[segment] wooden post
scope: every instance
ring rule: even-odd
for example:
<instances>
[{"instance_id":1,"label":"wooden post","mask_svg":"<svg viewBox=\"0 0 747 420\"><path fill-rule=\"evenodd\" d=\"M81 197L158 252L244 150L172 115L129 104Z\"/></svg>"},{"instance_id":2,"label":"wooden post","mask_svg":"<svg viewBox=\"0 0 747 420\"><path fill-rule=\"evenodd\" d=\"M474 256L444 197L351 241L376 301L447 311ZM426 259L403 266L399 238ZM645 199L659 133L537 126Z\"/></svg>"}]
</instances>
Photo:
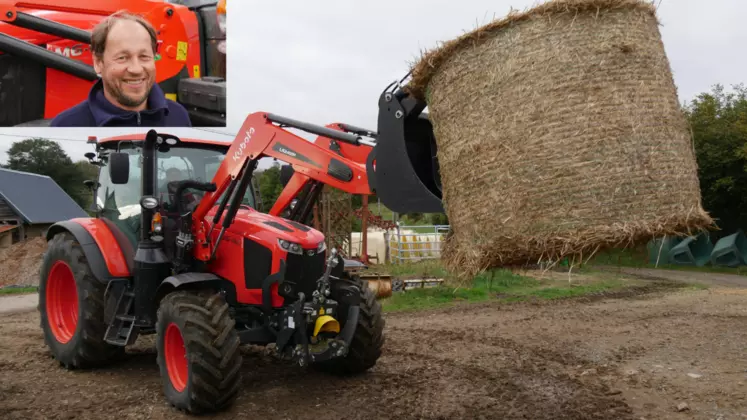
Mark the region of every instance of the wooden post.
<instances>
[{"instance_id":1,"label":"wooden post","mask_svg":"<svg viewBox=\"0 0 747 420\"><path fill-rule=\"evenodd\" d=\"M390 231L386 230L383 235L385 244L385 252L384 263L386 264L390 262Z\"/></svg>"}]
</instances>

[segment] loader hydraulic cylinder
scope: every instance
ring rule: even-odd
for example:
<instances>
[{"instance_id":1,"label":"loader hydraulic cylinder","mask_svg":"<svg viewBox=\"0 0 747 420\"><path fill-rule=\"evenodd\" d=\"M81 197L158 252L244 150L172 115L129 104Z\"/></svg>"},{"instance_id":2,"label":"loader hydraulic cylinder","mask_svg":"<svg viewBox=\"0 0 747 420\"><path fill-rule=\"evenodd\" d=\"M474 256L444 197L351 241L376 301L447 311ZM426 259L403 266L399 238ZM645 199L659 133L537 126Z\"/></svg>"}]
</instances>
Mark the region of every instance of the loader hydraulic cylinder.
<instances>
[{"instance_id":1,"label":"loader hydraulic cylinder","mask_svg":"<svg viewBox=\"0 0 747 420\"><path fill-rule=\"evenodd\" d=\"M361 140L358 136L348 133L343 132L297 120L272 114L267 114L267 120L286 126L303 130L309 133L315 134L347 143L355 145L359 145Z\"/></svg>"},{"instance_id":2,"label":"loader hydraulic cylinder","mask_svg":"<svg viewBox=\"0 0 747 420\"><path fill-rule=\"evenodd\" d=\"M377 133L371 130L344 123L339 123L340 128L346 132L353 133L361 136L365 136L376 139L377 137Z\"/></svg>"},{"instance_id":3,"label":"loader hydraulic cylinder","mask_svg":"<svg viewBox=\"0 0 747 420\"><path fill-rule=\"evenodd\" d=\"M253 172L257 165L257 160L247 160L240 181L232 197L218 236L215 243L209 260L213 260L218 248L220 242L226 230L232 223L248 187L251 183ZM216 214L216 220L219 220L222 209ZM225 207L222 203L221 207ZM233 184L231 188L233 189Z\"/></svg>"},{"instance_id":4,"label":"loader hydraulic cylinder","mask_svg":"<svg viewBox=\"0 0 747 420\"><path fill-rule=\"evenodd\" d=\"M0 33L0 50L9 54L35 61L43 65L81 78L90 81L96 81L98 77L93 67L55 53L46 49L4 34Z\"/></svg>"},{"instance_id":5,"label":"loader hydraulic cylinder","mask_svg":"<svg viewBox=\"0 0 747 420\"><path fill-rule=\"evenodd\" d=\"M87 31L53 21L45 19L22 12L16 12L16 19L10 22L10 24L43 33L49 34L76 41L81 42L87 45L91 43L91 33Z\"/></svg>"}]
</instances>

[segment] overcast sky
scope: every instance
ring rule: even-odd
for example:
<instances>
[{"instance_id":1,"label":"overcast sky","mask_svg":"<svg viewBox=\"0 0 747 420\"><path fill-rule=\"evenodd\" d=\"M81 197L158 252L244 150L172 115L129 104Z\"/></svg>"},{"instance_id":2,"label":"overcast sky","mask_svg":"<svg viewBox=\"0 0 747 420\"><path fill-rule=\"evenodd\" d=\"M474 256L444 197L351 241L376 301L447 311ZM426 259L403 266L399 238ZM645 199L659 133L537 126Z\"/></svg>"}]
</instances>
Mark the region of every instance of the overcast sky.
<instances>
[{"instance_id":1,"label":"overcast sky","mask_svg":"<svg viewBox=\"0 0 747 420\"><path fill-rule=\"evenodd\" d=\"M524 9L538 3L533 0L385 0L371 1L329 0L287 0L281 3L232 0L228 12L228 96L229 122L227 128L207 129L232 134L228 136L202 130L170 129L170 133L230 141L248 114L257 111L266 111L322 125L339 121L376 129L377 101L382 90L391 82L405 75L422 50L436 47L440 41L447 41L509 12L511 8ZM747 42L747 28L743 22L747 12L747 0L661 0L659 7L660 28L682 103L718 83L728 86L747 81L747 55L742 53ZM59 141L69 155L77 160L92 148L84 143L88 135L103 136L135 132L139 130L0 128L0 162L5 162L7 150L13 142L31 136L51 137Z\"/></svg>"}]
</instances>

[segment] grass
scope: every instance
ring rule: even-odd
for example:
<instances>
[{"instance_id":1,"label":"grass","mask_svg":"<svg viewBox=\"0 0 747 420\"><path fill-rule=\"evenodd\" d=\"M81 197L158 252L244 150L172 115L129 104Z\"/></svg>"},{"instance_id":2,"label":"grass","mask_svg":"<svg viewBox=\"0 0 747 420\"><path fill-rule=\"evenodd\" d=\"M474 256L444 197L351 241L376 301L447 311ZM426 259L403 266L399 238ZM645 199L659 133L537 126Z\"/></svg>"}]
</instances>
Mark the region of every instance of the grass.
<instances>
[{"instance_id":1,"label":"grass","mask_svg":"<svg viewBox=\"0 0 747 420\"><path fill-rule=\"evenodd\" d=\"M35 293L39 291L37 287L9 287L7 288L0 288L0 295L23 294Z\"/></svg>"},{"instance_id":2,"label":"grass","mask_svg":"<svg viewBox=\"0 0 747 420\"><path fill-rule=\"evenodd\" d=\"M372 267L370 271L378 271L389 274L393 276L407 278L436 278L451 277L450 273L445 269L443 267L438 260L424 260L421 262L416 263L410 262L404 262L400 264L389 264Z\"/></svg>"},{"instance_id":3,"label":"grass","mask_svg":"<svg viewBox=\"0 0 747 420\"><path fill-rule=\"evenodd\" d=\"M373 203L369 202L368 207L370 213L379 216L384 220L388 220L389 221L393 220L393 212L385 206L381 204L374 202Z\"/></svg>"},{"instance_id":4,"label":"grass","mask_svg":"<svg viewBox=\"0 0 747 420\"><path fill-rule=\"evenodd\" d=\"M476 276L468 287L456 287L448 285L453 277L436 259L420 263L380 266L377 271L386 272L396 277L404 278L427 277L444 278L446 285L431 288L411 289L403 293L399 292L381 301L383 308L386 312L397 312L414 311L448 306L461 302L485 302L491 300L500 300L508 302L519 302L533 299L550 300L568 298L603 292L623 289L630 286L632 282L623 280L613 275L600 273L594 280L581 283L570 283L563 281L539 279L522 275L503 269L493 270Z\"/></svg>"},{"instance_id":5,"label":"grass","mask_svg":"<svg viewBox=\"0 0 747 420\"><path fill-rule=\"evenodd\" d=\"M405 293L397 293L381 301L384 311L389 312L414 311L445 306L457 302L463 301L478 302L489 300L489 295L485 290L479 289L453 289L445 287L428 288L409 290Z\"/></svg>"},{"instance_id":6,"label":"grass","mask_svg":"<svg viewBox=\"0 0 747 420\"><path fill-rule=\"evenodd\" d=\"M658 266L653 262L647 262L647 252L645 247L637 247L639 248L619 249L611 250L599 253L592 258L586 265L591 267L604 265L611 266L638 268L654 268L670 270L700 272L733 274L747 276L747 266L741 266L736 268L707 265L702 267L673 264L659 264Z\"/></svg>"}]
</instances>

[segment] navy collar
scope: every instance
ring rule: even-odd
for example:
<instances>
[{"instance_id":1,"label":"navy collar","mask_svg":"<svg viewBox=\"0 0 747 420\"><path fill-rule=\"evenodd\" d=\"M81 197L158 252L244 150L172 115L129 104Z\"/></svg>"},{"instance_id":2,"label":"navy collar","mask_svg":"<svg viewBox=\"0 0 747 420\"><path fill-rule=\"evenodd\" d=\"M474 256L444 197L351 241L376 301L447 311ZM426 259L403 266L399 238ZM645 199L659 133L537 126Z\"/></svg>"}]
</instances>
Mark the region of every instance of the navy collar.
<instances>
[{"instance_id":1,"label":"navy collar","mask_svg":"<svg viewBox=\"0 0 747 420\"><path fill-rule=\"evenodd\" d=\"M103 85L103 80L99 79L92 87L88 96L88 105L97 126L102 126L115 119L120 119L125 120L136 117L138 114L145 115L153 115L162 112L167 116L169 112L168 103L162 90L158 84L154 83L147 99L147 108L140 112L125 110L113 104L104 96Z\"/></svg>"}]
</instances>

